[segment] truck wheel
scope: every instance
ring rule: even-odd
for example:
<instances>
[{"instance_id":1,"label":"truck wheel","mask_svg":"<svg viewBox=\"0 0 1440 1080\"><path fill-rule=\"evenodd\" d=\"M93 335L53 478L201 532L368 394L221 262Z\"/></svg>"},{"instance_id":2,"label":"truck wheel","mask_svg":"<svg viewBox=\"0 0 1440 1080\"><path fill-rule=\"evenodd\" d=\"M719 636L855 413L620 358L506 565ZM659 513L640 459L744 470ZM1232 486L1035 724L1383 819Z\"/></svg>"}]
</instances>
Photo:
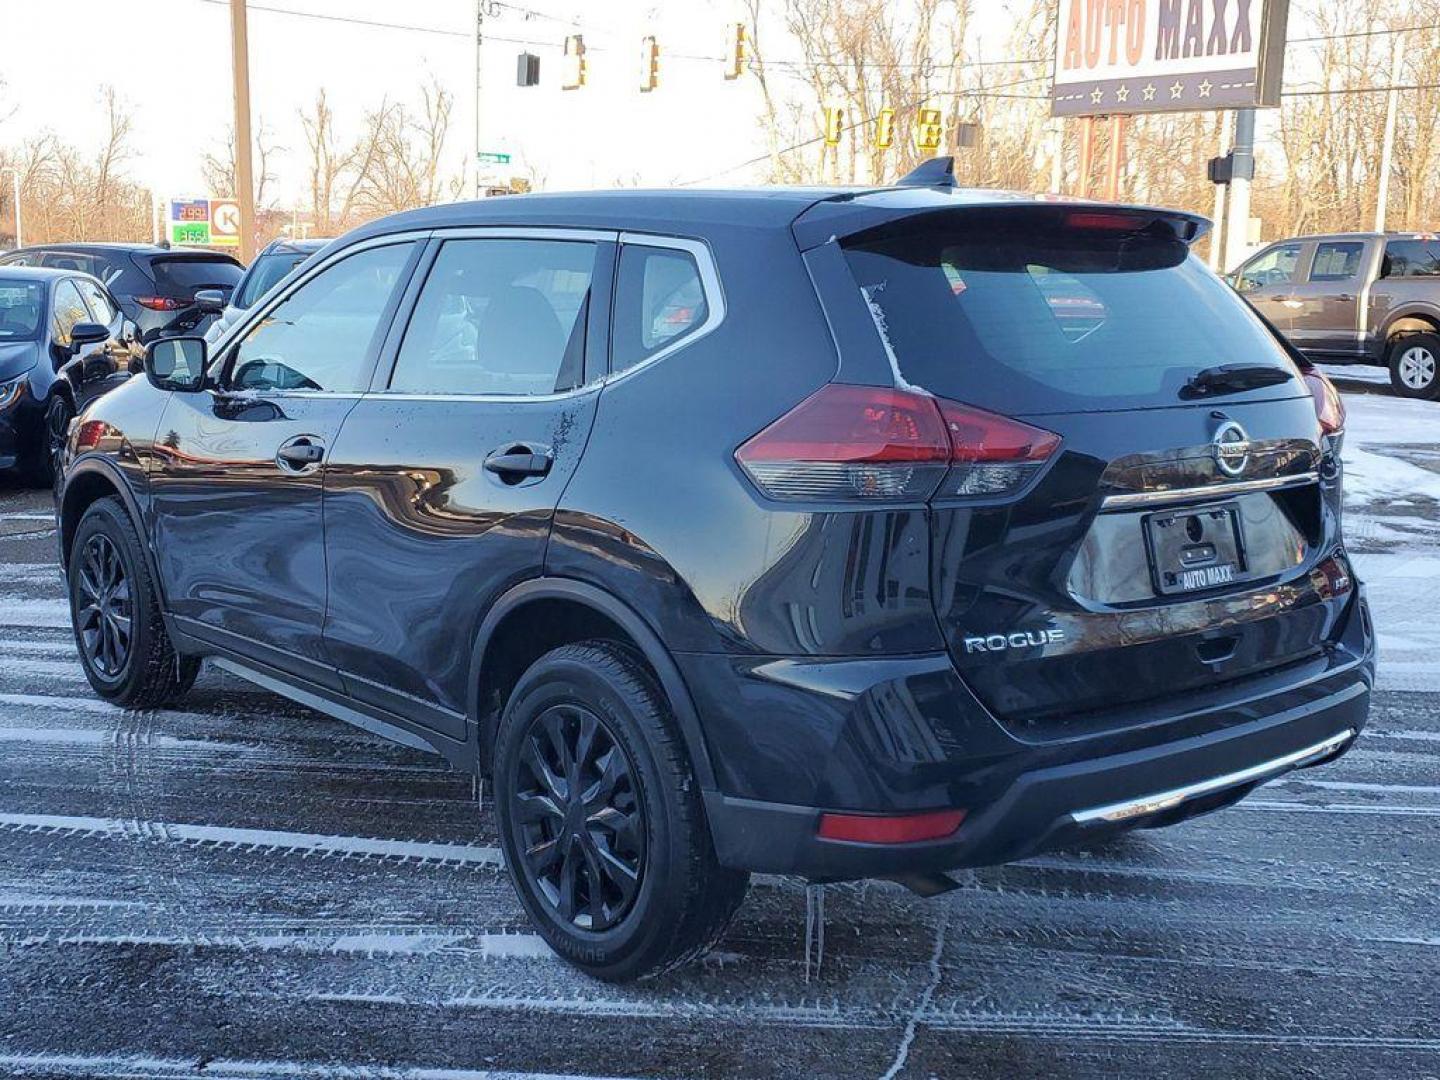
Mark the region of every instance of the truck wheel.
<instances>
[{"instance_id":1,"label":"truck wheel","mask_svg":"<svg viewBox=\"0 0 1440 1080\"><path fill-rule=\"evenodd\" d=\"M181 656L173 648L162 620L157 595L132 521L118 498L103 498L90 505L79 523L67 562L67 580L73 630L83 670L98 696L127 708L152 708L177 700L195 683L200 660Z\"/></svg>"},{"instance_id":2,"label":"truck wheel","mask_svg":"<svg viewBox=\"0 0 1440 1080\"><path fill-rule=\"evenodd\" d=\"M1388 361L1392 388L1396 394L1405 397L1433 400L1440 396L1440 335L1429 333L1416 333L1399 338L1390 347Z\"/></svg>"},{"instance_id":3,"label":"truck wheel","mask_svg":"<svg viewBox=\"0 0 1440 1080\"><path fill-rule=\"evenodd\" d=\"M634 652L616 643L598 640L556 648L539 659L523 675L507 703L497 732L495 784L498 825L506 862L519 898L542 936L560 956L595 978L617 982L657 975L707 952L720 938L746 894L748 874L724 868L717 862L691 762L664 694Z\"/></svg>"}]
</instances>

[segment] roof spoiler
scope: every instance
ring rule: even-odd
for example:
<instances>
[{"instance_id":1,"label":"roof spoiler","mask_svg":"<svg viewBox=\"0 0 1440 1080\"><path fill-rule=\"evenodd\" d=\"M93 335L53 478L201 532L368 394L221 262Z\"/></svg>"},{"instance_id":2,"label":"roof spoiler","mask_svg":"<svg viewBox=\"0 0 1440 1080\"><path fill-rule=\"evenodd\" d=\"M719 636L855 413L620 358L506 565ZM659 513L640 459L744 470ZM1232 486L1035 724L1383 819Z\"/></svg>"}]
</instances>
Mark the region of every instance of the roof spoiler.
<instances>
[{"instance_id":1,"label":"roof spoiler","mask_svg":"<svg viewBox=\"0 0 1440 1080\"><path fill-rule=\"evenodd\" d=\"M916 187L953 188L957 186L954 171L954 156L939 156L924 162L896 182L896 187Z\"/></svg>"}]
</instances>

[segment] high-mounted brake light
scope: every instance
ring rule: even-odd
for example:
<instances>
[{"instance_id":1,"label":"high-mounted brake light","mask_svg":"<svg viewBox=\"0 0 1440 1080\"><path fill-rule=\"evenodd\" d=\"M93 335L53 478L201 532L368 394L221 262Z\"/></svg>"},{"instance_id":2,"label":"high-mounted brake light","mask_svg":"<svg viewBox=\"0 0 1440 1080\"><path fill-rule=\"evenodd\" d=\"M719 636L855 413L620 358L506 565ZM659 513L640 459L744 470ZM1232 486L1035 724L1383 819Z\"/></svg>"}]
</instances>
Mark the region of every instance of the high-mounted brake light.
<instances>
[{"instance_id":1,"label":"high-mounted brake light","mask_svg":"<svg viewBox=\"0 0 1440 1080\"><path fill-rule=\"evenodd\" d=\"M1314 401L1316 414L1323 434L1334 435L1342 433L1345 421L1345 408L1339 392L1331 381L1317 369L1307 365L1302 370L1302 375Z\"/></svg>"},{"instance_id":2,"label":"high-mounted brake light","mask_svg":"<svg viewBox=\"0 0 1440 1080\"><path fill-rule=\"evenodd\" d=\"M957 808L911 814L888 815L822 813L816 834L822 839L864 843L889 844L909 843L940 839L950 836L960 827L966 812Z\"/></svg>"},{"instance_id":3,"label":"high-mounted brake light","mask_svg":"<svg viewBox=\"0 0 1440 1080\"><path fill-rule=\"evenodd\" d=\"M1011 494L1022 489L1059 447L1059 436L1006 417L913 391L829 383L740 447L735 459L766 496L783 501L917 501L933 497L997 497Z\"/></svg>"},{"instance_id":4,"label":"high-mounted brake light","mask_svg":"<svg viewBox=\"0 0 1440 1080\"><path fill-rule=\"evenodd\" d=\"M147 309L159 311L177 311L189 306L190 301L173 297L155 296L136 296L136 302Z\"/></svg>"},{"instance_id":5,"label":"high-mounted brake light","mask_svg":"<svg viewBox=\"0 0 1440 1080\"><path fill-rule=\"evenodd\" d=\"M1145 227L1146 219L1140 215L1108 212L1070 212L1064 219L1065 226L1069 228L1114 231L1135 231Z\"/></svg>"}]
</instances>

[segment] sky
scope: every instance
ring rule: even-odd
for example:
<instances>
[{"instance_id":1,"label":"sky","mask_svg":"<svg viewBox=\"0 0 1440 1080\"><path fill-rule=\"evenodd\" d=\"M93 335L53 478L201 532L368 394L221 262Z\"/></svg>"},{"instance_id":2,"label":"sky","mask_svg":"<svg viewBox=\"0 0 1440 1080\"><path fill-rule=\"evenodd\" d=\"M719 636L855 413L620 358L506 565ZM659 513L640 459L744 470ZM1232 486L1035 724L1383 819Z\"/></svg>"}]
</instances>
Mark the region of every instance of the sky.
<instances>
[{"instance_id":1,"label":"sky","mask_svg":"<svg viewBox=\"0 0 1440 1080\"><path fill-rule=\"evenodd\" d=\"M739 0L588 0L519 0L495 6L486 21L480 150L511 152L522 175L528 168L551 190L626 184L666 185L705 176L764 152L759 88L753 78L725 81L722 62L729 24L742 18ZM102 87L112 85L133 115L135 155L126 164L131 176L165 196L204 194L200 166L204 152L221 153L232 114L227 0L0 0L0 65L6 102L18 108L0 127L0 141L10 143L51 129L81 147L97 146L103 134ZM464 0L250 0L252 116L286 152L277 157L278 201L284 208L308 199L305 138L297 113L325 89L342 138L355 136L362 113L388 98L418 105L420 84L435 77L456 96L450 151L457 171L474 148L474 2ZM586 41L590 83L581 91L560 90L560 44L566 34L579 31ZM661 88L649 94L638 91L641 38L654 33L661 42ZM516 87L516 56L527 47L541 57L541 86ZM406 24L436 32L375 27L282 13L267 8ZM1006 3L981 0L979 26L1005 27ZM739 170L722 177L726 183L760 179L754 171Z\"/></svg>"}]
</instances>

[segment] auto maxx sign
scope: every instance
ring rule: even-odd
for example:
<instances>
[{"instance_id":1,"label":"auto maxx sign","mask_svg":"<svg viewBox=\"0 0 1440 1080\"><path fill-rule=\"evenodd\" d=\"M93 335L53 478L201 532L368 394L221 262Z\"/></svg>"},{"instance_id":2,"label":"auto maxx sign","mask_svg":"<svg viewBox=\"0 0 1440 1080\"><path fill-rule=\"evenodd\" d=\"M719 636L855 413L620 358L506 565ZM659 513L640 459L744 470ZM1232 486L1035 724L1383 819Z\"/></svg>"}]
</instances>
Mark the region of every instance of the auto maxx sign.
<instances>
[{"instance_id":1,"label":"auto maxx sign","mask_svg":"<svg viewBox=\"0 0 1440 1080\"><path fill-rule=\"evenodd\" d=\"M1122 114L1167 111L1186 111L1278 105L1283 64L1288 0L1060 0L1055 77L1052 93L1052 112L1056 116Z\"/></svg>"}]
</instances>

